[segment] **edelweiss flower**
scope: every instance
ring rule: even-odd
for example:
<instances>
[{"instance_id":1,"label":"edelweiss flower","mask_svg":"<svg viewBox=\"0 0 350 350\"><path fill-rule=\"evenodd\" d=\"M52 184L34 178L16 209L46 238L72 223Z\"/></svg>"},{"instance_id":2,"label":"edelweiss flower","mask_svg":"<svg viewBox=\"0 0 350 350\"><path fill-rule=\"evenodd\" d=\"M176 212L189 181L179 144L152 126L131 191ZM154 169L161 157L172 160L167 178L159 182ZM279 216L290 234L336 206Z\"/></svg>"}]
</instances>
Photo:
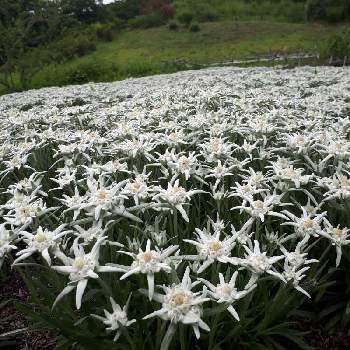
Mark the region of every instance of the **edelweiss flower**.
<instances>
[{"instance_id":1,"label":"edelweiss flower","mask_svg":"<svg viewBox=\"0 0 350 350\"><path fill-rule=\"evenodd\" d=\"M10 231L6 229L6 224L4 223L0 225L0 269L3 259L5 258L6 254L13 250L17 249L17 247L13 244L14 236Z\"/></svg>"},{"instance_id":2,"label":"edelweiss flower","mask_svg":"<svg viewBox=\"0 0 350 350\"><path fill-rule=\"evenodd\" d=\"M66 235L72 231L63 231L66 225L61 225L53 231L47 229L43 229L40 225L35 234L25 231L20 231L19 234L24 237L23 241L27 244L27 248L20 251L15 255L19 257L12 264L16 264L32 255L36 252L39 252L45 260L49 266L51 264L51 260L49 252L50 247L54 249L60 238Z\"/></svg>"},{"instance_id":3,"label":"edelweiss flower","mask_svg":"<svg viewBox=\"0 0 350 350\"><path fill-rule=\"evenodd\" d=\"M229 257L232 249L235 245L235 237L227 237L222 240L220 240L221 231L218 231L212 234L205 229L201 230L197 228L195 230L197 234L197 240L184 239L184 241L196 246L199 255L187 255L183 256L184 259L204 261L202 265L197 271L197 273L201 273L217 260L221 257Z\"/></svg>"},{"instance_id":4,"label":"edelweiss flower","mask_svg":"<svg viewBox=\"0 0 350 350\"><path fill-rule=\"evenodd\" d=\"M164 285L161 287L164 291L165 295L157 293L154 294L154 299L158 302L162 303L162 308L144 317L146 319L157 316L166 321L170 321L170 325L164 338L161 348L166 350L169 345L178 323L188 324L192 326L196 336L198 339L200 336L199 328L210 332L210 330L207 324L201 319L202 309L201 303L202 304L210 299L203 296L201 292L192 292L191 289L200 282L199 281L192 283L189 276L190 270L188 266L180 284L176 284L169 287Z\"/></svg>"},{"instance_id":5,"label":"edelweiss flower","mask_svg":"<svg viewBox=\"0 0 350 350\"><path fill-rule=\"evenodd\" d=\"M349 235L350 230L346 228L340 229L339 226L335 227L332 225L330 223L327 219L324 219L325 229L320 231L319 234L324 237L328 239L336 248L337 257L336 258L336 267L338 267L339 266L342 254L342 247L349 244L350 242L350 233Z\"/></svg>"},{"instance_id":6,"label":"edelweiss flower","mask_svg":"<svg viewBox=\"0 0 350 350\"><path fill-rule=\"evenodd\" d=\"M265 222L265 216L273 216L282 218L287 219L286 215L273 211L272 209L274 205L283 206L290 205L290 203L282 203L280 202L282 195L267 195L261 200L254 200L249 197L241 197L245 200L244 204L248 202L249 206L242 205L231 208L231 210L236 209L240 209L247 212L251 217L256 218L260 218L261 222Z\"/></svg>"},{"instance_id":7,"label":"edelweiss flower","mask_svg":"<svg viewBox=\"0 0 350 350\"><path fill-rule=\"evenodd\" d=\"M168 260L170 255L174 253L178 248L178 246L170 246L163 250L159 250L156 246L156 250L151 250L151 241L147 239L146 251L139 250L138 254L128 252L120 251L120 252L131 256L134 260L131 266L127 266L123 267L115 265L120 268L120 271L122 271L124 267L126 273L121 276L120 281L134 274L142 273L147 275L148 286L149 290L149 299L152 300L154 291L154 274L163 271L167 273L170 273L172 269L170 265ZM110 266L114 266L111 263Z\"/></svg>"},{"instance_id":8,"label":"edelweiss flower","mask_svg":"<svg viewBox=\"0 0 350 350\"><path fill-rule=\"evenodd\" d=\"M284 271L282 274L285 279L288 283L290 280L294 288L302 293L308 297L311 298L310 294L302 288L299 284L300 282L305 276L304 272L306 272L310 268L309 266L303 267L299 271L297 266L294 266L289 263L288 260L285 260L284 267Z\"/></svg>"},{"instance_id":9,"label":"edelweiss flower","mask_svg":"<svg viewBox=\"0 0 350 350\"><path fill-rule=\"evenodd\" d=\"M239 315L232 305L236 301L244 297L253 290L256 286L256 284L249 286L249 288L239 291L235 288L236 280L238 275L238 271L233 273L233 274L229 282L225 282L225 279L222 273L219 273L219 279L220 283L215 286L210 282L204 279L200 278L198 279L207 286L211 290L207 293L218 303L224 303L227 305L227 309L234 318L238 321L240 321Z\"/></svg>"},{"instance_id":10,"label":"edelweiss flower","mask_svg":"<svg viewBox=\"0 0 350 350\"><path fill-rule=\"evenodd\" d=\"M175 180L173 185L172 182L168 183L168 186L166 190L162 189L163 188L158 188L159 193L152 198L159 202L163 201L169 204L173 208L174 208L180 212L182 216L185 221L189 222L189 219L185 210L183 207L191 198L194 194L199 193L205 193L201 190L192 190L188 191L184 188L179 185L179 180Z\"/></svg>"},{"instance_id":11,"label":"edelweiss flower","mask_svg":"<svg viewBox=\"0 0 350 350\"><path fill-rule=\"evenodd\" d=\"M326 212L320 214L316 214L308 213L305 207L301 207L302 211L302 216L298 217L291 213L287 211L283 211L284 214L291 219L291 221L285 222L280 225L286 225L293 226L295 231L294 235L301 238L313 236L317 237L320 234L321 230L320 224L325 216Z\"/></svg>"},{"instance_id":12,"label":"edelweiss flower","mask_svg":"<svg viewBox=\"0 0 350 350\"><path fill-rule=\"evenodd\" d=\"M87 285L89 277L95 279L99 278L97 272L113 272L116 270L109 266L99 266L98 262L99 256L99 250L101 245L105 239L105 236L96 242L89 253L85 253L83 247L75 241L73 245L74 258L68 257L61 252L56 251L55 254L64 264L64 266L52 266L53 269L61 273L69 275L70 282L57 297L53 305L53 309L58 301L62 299L66 295L76 288L76 305L77 309L80 309L83 295Z\"/></svg>"},{"instance_id":13,"label":"edelweiss flower","mask_svg":"<svg viewBox=\"0 0 350 350\"><path fill-rule=\"evenodd\" d=\"M121 334L121 328L128 327L132 324L136 322L136 319L128 320L127 315L127 311L129 304L131 295L130 295L125 306L122 309L115 301L111 296L110 300L112 307L112 313L111 313L104 309L105 318L98 315L91 315L105 324L107 332L112 332L116 331L115 337L114 337L113 341L117 341Z\"/></svg>"},{"instance_id":14,"label":"edelweiss flower","mask_svg":"<svg viewBox=\"0 0 350 350\"><path fill-rule=\"evenodd\" d=\"M243 246L246 252L245 257L243 258L229 258L226 257L218 259L225 263L230 263L234 265L238 265L243 267L252 272L252 277L250 281L246 286L252 286L261 274L267 273L280 279L285 282L284 277L279 273L274 270L272 265L280 260L285 259L283 255L280 256L268 257L266 252L261 252L260 249L259 243L256 239L254 242L254 249L252 250L246 246Z\"/></svg>"}]
</instances>

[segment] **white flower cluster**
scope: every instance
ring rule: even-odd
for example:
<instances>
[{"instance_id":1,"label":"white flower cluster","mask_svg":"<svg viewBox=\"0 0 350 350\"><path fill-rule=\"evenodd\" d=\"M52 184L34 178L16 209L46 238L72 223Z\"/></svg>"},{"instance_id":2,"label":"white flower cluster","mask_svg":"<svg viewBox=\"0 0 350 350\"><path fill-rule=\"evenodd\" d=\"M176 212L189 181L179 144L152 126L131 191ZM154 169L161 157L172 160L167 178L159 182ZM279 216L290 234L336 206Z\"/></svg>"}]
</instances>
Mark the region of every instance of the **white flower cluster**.
<instances>
[{"instance_id":1,"label":"white flower cluster","mask_svg":"<svg viewBox=\"0 0 350 350\"><path fill-rule=\"evenodd\" d=\"M45 89L0 97L0 117L2 125L0 136L1 188L0 261L15 254L14 265L22 265L34 260L45 264L58 273L67 275L67 285L59 294L54 305L75 289L77 310L83 306L85 290L106 273L115 275L119 282L133 286L133 295L139 291L160 304L160 308L148 315L140 313L129 322L127 311L133 308L133 297L121 308L117 293L111 297L112 313L105 310L105 317L95 315L118 339L123 329L136 322L157 317L170 323L162 344L163 350L168 347L178 324L190 325L199 339L200 330L211 331L203 313L205 305L224 304L220 312L229 311L236 323L240 318L234 305L265 283L283 284L309 297L312 291L303 284L311 264L317 264L327 246L335 245L336 257L331 249L330 256L339 267L344 247L350 243L349 217L350 199L350 89L350 70L341 68L304 68L289 70L263 68L249 69L215 69L132 80L110 84L91 84L73 87Z\"/></svg>"}]
</instances>

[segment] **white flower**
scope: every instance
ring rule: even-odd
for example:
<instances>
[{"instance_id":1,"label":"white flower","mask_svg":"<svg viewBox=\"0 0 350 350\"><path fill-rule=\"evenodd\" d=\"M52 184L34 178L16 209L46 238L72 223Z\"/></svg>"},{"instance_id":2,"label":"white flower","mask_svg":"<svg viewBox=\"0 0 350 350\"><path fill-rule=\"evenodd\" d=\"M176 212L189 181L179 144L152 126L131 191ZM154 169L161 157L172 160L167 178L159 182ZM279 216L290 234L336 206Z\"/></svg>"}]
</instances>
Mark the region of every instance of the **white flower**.
<instances>
[{"instance_id":1,"label":"white flower","mask_svg":"<svg viewBox=\"0 0 350 350\"><path fill-rule=\"evenodd\" d=\"M328 239L336 248L337 257L336 258L336 267L338 267L339 266L342 254L342 247L349 244L350 242L350 230L346 228L339 228L339 225L336 227L330 224L330 222L326 219L324 219L325 229L320 231L319 234L324 237Z\"/></svg>"},{"instance_id":2,"label":"white flower","mask_svg":"<svg viewBox=\"0 0 350 350\"><path fill-rule=\"evenodd\" d=\"M201 230L197 228L195 230L197 234L197 240L184 239L184 241L196 246L199 255L189 256L183 256L184 259L197 260L203 261L202 265L197 271L197 273L201 273L217 260L221 257L229 257L232 249L235 245L235 237L227 237L222 240L220 238L221 233L218 231L212 234L205 229Z\"/></svg>"},{"instance_id":3,"label":"white flower","mask_svg":"<svg viewBox=\"0 0 350 350\"><path fill-rule=\"evenodd\" d=\"M291 252L286 250L283 246L280 246L280 249L282 253L283 253L285 257L285 261L286 261L291 265L297 269L302 266L305 265L318 262L318 260L316 259L307 259L308 252L303 252L310 236L306 236L303 240L298 243L294 251Z\"/></svg>"},{"instance_id":4,"label":"white flower","mask_svg":"<svg viewBox=\"0 0 350 350\"><path fill-rule=\"evenodd\" d=\"M209 281L200 278L199 280L207 286L211 290L207 293L218 303L224 303L227 305L227 309L234 318L238 321L240 321L239 316L237 312L232 305L236 301L244 297L256 287L255 283L248 288L241 291L238 291L236 287L235 288L236 280L238 275L238 271L233 273L233 274L229 281L230 282L225 282L225 279L222 273L219 273L219 283L215 286Z\"/></svg>"},{"instance_id":5,"label":"white flower","mask_svg":"<svg viewBox=\"0 0 350 350\"><path fill-rule=\"evenodd\" d=\"M19 252L15 255L19 257L12 263L16 264L32 255L36 252L40 253L47 263L49 265L51 265L51 260L49 252L49 248L55 248L60 238L66 235L72 231L63 231L66 225L61 225L53 231L47 229L43 229L40 225L35 234L25 231L20 231L19 234L24 237L23 239L27 246L25 249L19 251Z\"/></svg>"},{"instance_id":6,"label":"white flower","mask_svg":"<svg viewBox=\"0 0 350 350\"><path fill-rule=\"evenodd\" d=\"M88 282L89 277L95 279L99 278L97 272L113 272L116 270L109 266L99 266L98 260L99 258L99 250L101 245L105 239L105 237L101 237L94 245L89 253L85 253L83 247L75 241L73 245L74 258L68 257L58 251L54 254L65 264L62 266L52 266L52 269L64 274L68 274L70 282L57 297L53 305L53 309L58 301L62 299L66 295L76 288L76 308L80 309L82 302L82 298Z\"/></svg>"},{"instance_id":7,"label":"white flower","mask_svg":"<svg viewBox=\"0 0 350 350\"><path fill-rule=\"evenodd\" d=\"M178 248L178 246L170 246L163 250L159 250L156 246L156 250L151 250L151 241L147 240L146 248L144 252L140 247L138 254L121 251L123 253L131 256L134 260L131 266L125 266L124 268L126 273L121 276L120 281L134 274L142 273L147 275L148 286L149 290L149 299L152 300L154 291L154 274L163 271L167 273L170 273L172 269L170 265L168 260L170 255L174 253Z\"/></svg>"},{"instance_id":8,"label":"white flower","mask_svg":"<svg viewBox=\"0 0 350 350\"><path fill-rule=\"evenodd\" d=\"M240 209L248 213L251 217L256 218L260 218L261 222L265 222L265 216L273 216L282 218L287 219L285 215L272 210L275 205L282 206L291 205L288 203L282 203L280 202L282 195L267 195L261 200L255 200L250 197L242 197L246 204L248 201L249 206L242 205L231 208L231 210L236 209Z\"/></svg>"},{"instance_id":9,"label":"white flower","mask_svg":"<svg viewBox=\"0 0 350 350\"><path fill-rule=\"evenodd\" d=\"M111 296L110 300L112 307L112 313L111 313L104 309L105 318L98 315L91 315L99 320L103 322L108 332L116 332L115 336L113 341L117 341L121 334L121 328L128 327L132 324L136 322L136 319L128 320L127 314L127 310L129 305L131 295L130 295L125 306L122 309L115 301Z\"/></svg>"},{"instance_id":10,"label":"white flower","mask_svg":"<svg viewBox=\"0 0 350 350\"><path fill-rule=\"evenodd\" d=\"M285 260L283 276L288 283L290 280L294 288L308 297L311 298L310 294L302 288L299 284L300 282L305 276L304 272L306 272L311 267L307 266L302 268L298 270L298 267L293 265L289 264L288 260Z\"/></svg>"},{"instance_id":11,"label":"white flower","mask_svg":"<svg viewBox=\"0 0 350 350\"><path fill-rule=\"evenodd\" d=\"M199 328L208 331L210 330L207 324L201 319L202 311L202 304L210 299L203 296L201 292L192 292L192 288L199 283L197 282L192 283L189 275L190 271L189 267L187 267L181 283L170 286L164 286L160 287L164 290L165 295L157 293L154 294L154 299L162 304L162 308L144 317L146 319L157 316L164 320L171 322L168 331L170 334L174 332L175 326L179 323L188 324L192 326L196 336L198 339L200 336Z\"/></svg>"},{"instance_id":12,"label":"white flower","mask_svg":"<svg viewBox=\"0 0 350 350\"><path fill-rule=\"evenodd\" d=\"M173 208L174 208L180 212L183 218L187 222L189 222L189 219L185 210L183 207L191 198L194 194L199 193L205 192L201 190L192 190L188 191L184 188L179 185L179 181L178 179L172 184L170 181L166 190L162 189L163 188L158 188L159 193L152 198L159 202L163 201L169 204Z\"/></svg>"},{"instance_id":13,"label":"white flower","mask_svg":"<svg viewBox=\"0 0 350 350\"><path fill-rule=\"evenodd\" d=\"M11 231L6 229L6 224L4 223L0 225L0 266L2 260L6 255L8 253L14 250L18 248L13 244L14 236L11 232Z\"/></svg>"},{"instance_id":14,"label":"white flower","mask_svg":"<svg viewBox=\"0 0 350 350\"><path fill-rule=\"evenodd\" d=\"M254 242L254 249L252 250L246 246L242 246L245 249L246 253L244 258L235 258L237 257L230 258L226 258L226 257L219 259L223 262L227 262L232 264L241 266L252 272L253 277L248 285L251 286L258 276L267 273L280 279L285 282L285 281L282 275L273 269L273 264L285 258L283 255L279 256L268 257L266 252L261 252L259 243L256 239Z\"/></svg>"},{"instance_id":15,"label":"white flower","mask_svg":"<svg viewBox=\"0 0 350 350\"><path fill-rule=\"evenodd\" d=\"M283 213L291 219L291 221L285 222L280 225L284 225L293 226L295 231L294 235L301 238L313 236L317 237L321 233L321 228L320 224L326 214L326 212L319 214L308 213L305 207L302 207L302 216L298 217L288 211L284 210Z\"/></svg>"}]
</instances>

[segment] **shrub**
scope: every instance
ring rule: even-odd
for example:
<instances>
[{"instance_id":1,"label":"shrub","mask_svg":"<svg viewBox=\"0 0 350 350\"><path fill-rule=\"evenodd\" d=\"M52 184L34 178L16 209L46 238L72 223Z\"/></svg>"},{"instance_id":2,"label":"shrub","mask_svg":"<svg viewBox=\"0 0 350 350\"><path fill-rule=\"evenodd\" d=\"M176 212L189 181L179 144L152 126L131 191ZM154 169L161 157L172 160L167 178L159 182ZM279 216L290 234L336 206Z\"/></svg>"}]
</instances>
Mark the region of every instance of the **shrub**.
<instances>
[{"instance_id":1,"label":"shrub","mask_svg":"<svg viewBox=\"0 0 350 350\"><path fill-rule=\"evenodd\" d=\"M99 40L107 42L111 42L113 39L113 34L112 27L109 23L108 25L99 25L96 30L96 35Z\"/></svg>"},{"instance_id":2,"label":"shrub","mask_svg":"<svg viewBox=\"0 0 350 350\"><path fill-rule=\"evenodd\" d=\"M120 18L114 18L111 24L113 30L117 30L122 29L126 27L127 23L126 21Z\"/></svg>"},{"instance_id":3,"label":"shrub","mask_svg":"<svg viewBox=\"0 0 350 350\"><path fill-rule=\"evenodd\" d=\"M157 27L163 25L165 22L161 15L159 14L153 14L149 15L145 15L136 17L128 21L128 25L133 28L146 28Z\"/></svg>"},{"instance_id":4,"label":"shrub","mask_svg":"<svg viewBox=\"0 0 350 350\"><path fill-rule=\"evenodd\" d=\"M83 37L78 37L75 41L75 51L77 56L80 57L81 57L87 54L96 50L96 45L90 38L86 36L81 36Z\"/></svg>"},{"instance_id":5,"label":"shrub","mask_svg":"<svg viewBox=\"0 0 350 350\"><path fill-rule=\"evenodd\" d=\"M199 20L200 19L202 21L207 21L211 22L216 21L220 18L219 13L213 10L209 10L200 14Z\"/></svg>"},{"instance_id":6,"label":"shrub","mask_svg":"<svg viewBox=\"0 0 350 350\"><path fill-rule=\"evenodd\" d=\"M169 26L168 24L169 29L174 31L178 30L178 23L176 21L173 21L169 22Z\"/></svg>"},{"instance_id":7,"label":"shrub","mask_svg":"<svg viewBox=\"0 0 350 350\"><path fill-rule=\"evenodd\" d=\"M184 24L188 26L192 21L194 16L193 13L187 11L179 14L178 17L177 17L180 22L180 23Z\"/></svg>"},{"instance_id":8,"label":"shrub","mask_svg":"<svg viewBox=\"0 0 350 350\"><path fill-rule=\"evenodd\" d=\"M92 52L96 50L96 45L94 41L91 37L87 35L82 34L75 37L76 36L71 35L67 36L56 42L48 46L47 48L50 53L50 58L51 62L62 63L72 59L75 57L80 57Z\"/></svg>"},{"instance_id":9,"label":"shrub","mask_svg":"<svg viewBox=\"0 0 350 350\"><path fill-rule=\"evenodd\" d=\"M350 29L348 29L333 35L330 37L322 49L321 54L322 57L325 58L333 57L333 59L338 60L342 60L346 57L350 59Z\"/></svg>"},{"instance_id":10,"label":"shrub","mask_svg":"<svg viewBox=\"0 0 350 350\"><path fill-rule=\"evenodd\" d=\"M305 16L308 21L323 20L334 23L350 18L350 4L348 0L308 0L306 4L305 11Z\"/></svg>"},{"instance_id":11,"label":"shrub","mask_svg":"<svg viewBox=\"0 0 350 350\"><path fill-rule=\"evenodd\" d=\"M200 31L200 27L198 23L192 23L189 28L189 31L192 32L198 32Z\"/></svg>"},{"instance_id":12,"label":"shrub","mask_svg":"<svg viewBox=\"0 0 350 350\"><path fill-rule=\"evenodd\" d=\"M91 62L84 62L69 68L64 73L63 71L64 77L64 84L79 84L86 83L92 81L100 81L110 68L109 66L99 64L93 61Z\"/></svg>"}]
</instances>

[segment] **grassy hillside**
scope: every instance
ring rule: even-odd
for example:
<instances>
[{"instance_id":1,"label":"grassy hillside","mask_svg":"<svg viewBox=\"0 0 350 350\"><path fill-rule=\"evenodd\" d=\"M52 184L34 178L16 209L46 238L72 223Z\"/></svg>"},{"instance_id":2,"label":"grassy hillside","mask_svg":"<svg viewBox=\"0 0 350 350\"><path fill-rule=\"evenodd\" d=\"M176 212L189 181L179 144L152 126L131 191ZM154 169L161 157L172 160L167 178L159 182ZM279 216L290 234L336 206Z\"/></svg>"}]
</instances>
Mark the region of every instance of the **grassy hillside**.
<instances>
[{"instance_id":1,"label":"grassy hillside","mask_svg":"<svg viewBox=\"0 0 350 350\"><path fill-rule=\"evenodd\" d=\"M222 21L202 23L200 32L193 33L185 29L177 31L170 31L166 26L148 29L129 30L118 33L113 41L109 43L99 43L96 51L84 57L70 61L64 64L48 66L34 76L30 84L31 88L54 85L62 85L92 81L109 81L150 74L171 72L186 68L180 61L185 61L191 64L206 64L220 62L235 59L241 59L273 53L290 53L298 51L315 53L318 47L327 36L340 28L314 24L298 24L284 23Z\"/></svg>"},{"instance_id":2,"label":"grassy hillside","mask_svg":"<svg viewBox=\"0 0 350 350\"><path fill-rule=\"evenodd\" d=\"M269 20L287 22L304 22L305 16L305 1L303 0L296 1L286 0L253 0L249 1L243 0L175 0L174 4L177 11L179 13L186 11L193 13L196 18L200 20L219 18L224 19L232 19L239 18L242 20Z\"/></svg>"}]
</instances>

